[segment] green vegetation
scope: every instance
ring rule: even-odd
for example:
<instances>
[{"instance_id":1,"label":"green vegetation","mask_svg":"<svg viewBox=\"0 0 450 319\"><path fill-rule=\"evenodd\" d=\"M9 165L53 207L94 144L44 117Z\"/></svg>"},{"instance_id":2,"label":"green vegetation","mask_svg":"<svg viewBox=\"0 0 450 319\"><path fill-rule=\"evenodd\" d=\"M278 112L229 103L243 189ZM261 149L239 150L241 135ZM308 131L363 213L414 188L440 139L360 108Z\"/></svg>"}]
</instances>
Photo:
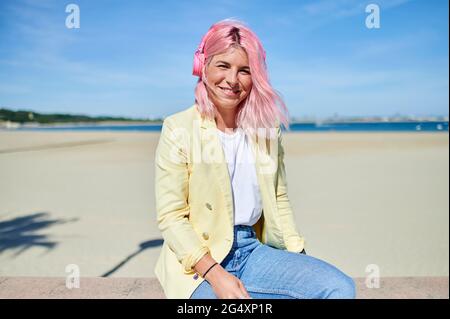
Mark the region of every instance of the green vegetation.
<instances>
[{"instance_id":1,"label":"green vegetation","mask_svg":"<svg viewBox=\"0 0 450 319\"><path fill-rule=\"evenodd\" d=\"M74 123L79 122L88 123L109 121L124 122L122 121L133 122L160 123L163 119L154 119L150 120L140 119L134 119L122 117L116 117L100 116L94 117L83 115L59 114L44 114L31 111L27 110L21 110L15 111L4 108L0 108L0 121L9 121L23 124L24 123L40 123L44 124L51 123Z\"/></svg>"}]
</instances>

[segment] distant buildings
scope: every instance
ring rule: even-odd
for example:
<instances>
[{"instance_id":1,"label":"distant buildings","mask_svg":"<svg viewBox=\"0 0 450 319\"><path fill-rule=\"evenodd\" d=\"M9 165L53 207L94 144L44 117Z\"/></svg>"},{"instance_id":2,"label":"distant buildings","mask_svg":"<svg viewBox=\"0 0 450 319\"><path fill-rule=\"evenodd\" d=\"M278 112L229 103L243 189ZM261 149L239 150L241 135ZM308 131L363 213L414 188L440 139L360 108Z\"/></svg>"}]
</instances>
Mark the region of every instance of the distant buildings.
<instances>
[{"instance_id":1,"label":"distant buildings","mask_svg":"<svg viewBox=\"0 0 450 319\"><path fill-rule=\"evenodd\" d=\"M362 117L354 116L339 116L336 114L330 117L325 117L319 118L312 116L292 117L291 120L294 123L329 123L368 122L374 123L375 122L428 122L432 121L439 122L439 121L448 122L448 116L426 116L404 115L398 114L391 116L360 116Z\"/></svg>"}]
</instances>

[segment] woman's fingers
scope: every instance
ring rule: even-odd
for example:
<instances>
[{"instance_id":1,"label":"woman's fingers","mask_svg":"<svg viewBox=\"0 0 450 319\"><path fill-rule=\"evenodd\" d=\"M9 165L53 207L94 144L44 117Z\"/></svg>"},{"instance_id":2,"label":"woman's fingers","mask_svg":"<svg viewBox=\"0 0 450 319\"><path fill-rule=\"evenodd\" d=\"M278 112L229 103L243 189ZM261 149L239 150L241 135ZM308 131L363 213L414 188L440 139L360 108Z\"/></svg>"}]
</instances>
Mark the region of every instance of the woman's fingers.
<instances>
[{"instance_id":1,"label":"woman's fingers","mask_svg":"<svg viewBox=\"0 0 450 319\"><path fill-rule=\"evenodd\" d=\"M239 297L239 299L251 299L251 298L246 289L244 285L241 281L239 281L239 285L242 292L242 296Z\"/></svg>"}]
</instances>

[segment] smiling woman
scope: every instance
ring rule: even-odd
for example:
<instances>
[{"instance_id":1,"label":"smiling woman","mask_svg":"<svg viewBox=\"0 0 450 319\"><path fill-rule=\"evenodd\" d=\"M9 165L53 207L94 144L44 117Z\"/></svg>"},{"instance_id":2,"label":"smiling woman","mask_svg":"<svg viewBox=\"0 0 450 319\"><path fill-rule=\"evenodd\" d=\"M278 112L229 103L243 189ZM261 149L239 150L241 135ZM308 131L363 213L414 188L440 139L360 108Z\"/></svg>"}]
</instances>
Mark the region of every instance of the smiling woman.
<instances>
[{"instance_id":1,"label":"smiling woman","mask_svg":"<svg viewBox=\"0 0 450 319\"><path fill-rule=\"evenodd\" d=\"M243 23L232 19L215 23L204 36L198 49L195 53L193 74L199 77L195 91L196 103L188 109L165 118L155 157L155 180L157 220L164 242L155 272L168 298L354 298L355 290L353 280L332 265L305 254L305 240L297 231L288 196L280 124L288 125L285 105L269 83L265 61L265 52L257 36ZM219 162L199 162L192 158L199 148L201 153L219 154ZM262 128L277 133L259 135ZM187 138L178 139L180 132L187 132Z\"/></svg>"}]
</instances>

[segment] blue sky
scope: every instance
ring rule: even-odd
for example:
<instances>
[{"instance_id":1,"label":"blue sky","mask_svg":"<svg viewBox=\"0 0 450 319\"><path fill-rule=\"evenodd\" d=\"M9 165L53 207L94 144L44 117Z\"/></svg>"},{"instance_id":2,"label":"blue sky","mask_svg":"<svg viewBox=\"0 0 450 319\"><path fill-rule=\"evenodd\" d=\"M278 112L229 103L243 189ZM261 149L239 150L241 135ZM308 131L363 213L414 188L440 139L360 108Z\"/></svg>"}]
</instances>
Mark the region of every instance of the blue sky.
<instances>
[{"instance_id":1,"label":"blue sky","mask_svg":"<svg viewBox=\"0 0 450 319\"><path fill-rule=\"evenodd\" d=\"M420 116L433 115L448 115L449 85L448 0L420 0L360 1L354 0L272 1L268 0L162 1L116 1L110 0L68 1L30 0L8 1L1 0L0 5L0 106L15 109L29 109L40 112L58 112L78 114L138 117L163 117L188 107L194 102L193 91L197 78L191 75L193 54L202 36L215 21L231 17L243 20L257 33L266 49L269 74L272 84L283 96L292 117L311 116L319 118L337 114L345 116L393 115L397 113ZM367 29L365 22L367 15L364 8L371 3L376 3L380 9L380 29ZM67 14L64 9L71 2L80 7L80 29L68 29L65 25Z\"/></svg>"}]
</instances>

